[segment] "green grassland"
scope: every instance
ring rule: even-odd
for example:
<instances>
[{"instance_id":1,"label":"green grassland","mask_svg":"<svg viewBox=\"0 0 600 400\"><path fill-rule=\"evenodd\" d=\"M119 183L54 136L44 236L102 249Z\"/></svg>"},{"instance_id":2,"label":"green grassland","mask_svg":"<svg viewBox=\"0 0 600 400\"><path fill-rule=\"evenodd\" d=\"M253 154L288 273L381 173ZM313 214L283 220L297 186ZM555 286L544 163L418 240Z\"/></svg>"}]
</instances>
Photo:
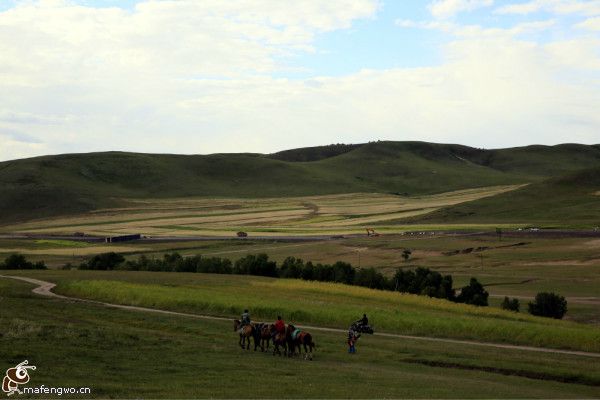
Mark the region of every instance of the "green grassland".
<instances>
[{"instance_id":1,"label":"green grassland","mask_svg":"<svg viewBox=\"0 0 600 400\"><path fill-rule=\"evenodd\" d=\"M235 316L241 309L249 307L258 319L270 319L279 314L298 324L314 324L342 328L357 315L367 311L379 331L425 336L467 339L588 351L600 351L600 329L575 323L534 317L524 314L517 314L493 308L485 308L455 304L448 301L342 285L244 276L233 276L204 274L111 272L103 273L84 271L44 271L26 275L47 278L58 283L56 290L60 294L109 302L203 314Z\"/></svg>"},{"instance_id":2,"label":"green grassland","mask_svg":"<svg viewBox=\"0 0 600 400\"><path fill-rule=\"evenodd\" d=\"M533 353L524 351L371 336L363 337L358 344L358 353L351 357L346 353L343 333L313 332L317 346L313 362L282 358L240 349L230 322L140 313L40 297L30 293L32 285L0 278L2 312L0 316L0 358L6 368L27 359L38 368L31 373L30 386L90 387L94 398L282 398L593 398L597 396L600 379L596 358L557 354ZM122 279L148 283L161 281L158 275L122 274L100 274L89 279ZM69 274L55 274L48 277L67 283Z\"/></svg>"},{"instance_id":3,"label":"green grassland","mask_svg":"<svg viewBox=\"0 0 600 400\"><path fill-rule=\"evenodd\" d=\"M428 214L409 218L414 223L511 223L521 223L525 222L545 226L579 226L583 225L600 227L600 168L593 168L540 182L512 191L466 203L446 207Z\"/></svg>"},{"instance_id":4,"label":"green grassland","mask_svg":"<svg viewBox=\"0 0 600 400\"><path fill-rule=\"evenodd\" d=\"M284 197L349 193L397 193L405 195L421 195L488 186L527 183L585 168L591 168L600 165L600 147L582 145L538 146L497 150L480 150L463 146L413 142L377 142L331 151L327 148L300 149L268 156L255 154L223 154L189 156L123 153L100 153L48 156L0 163L0 222L5 223L61 215L68 215L122 205L123 199L205 197Z\"/></svg>"},{"instance_id":5,"label":"green grassland","mask_svg":"<svg viewBox=\"0 0 600 400\"><path fill-rule=\"evenodd\" d=\"M363 337L358 343L358 353L352 357L346 354L343 333L313 332L317 346L313 362L287 359L240 349L230 322L140 313L40 297L30 293L32 285L0 278L2 310L0 317L0 357L7 367L27 359L38 368L31 375L31 385L90 387L95 398L188 398L192 397L237 398L399 398L591 398L597 396L600 377L596 358L557 354L535 353L524 351L381 337L376 335ZM88 273L88 277L76 276L78 281L98 278L137 285L159 284L165 287L186 285L182 277L132 273ZM29 275L64 283L71 282L70 273L48 272ZM363 299L346 296L343 303L360 308ZM216 277L206 276L221 291Z\"/></svg>"},{"instance_id":6,"label":"green grassland","mask_svg":"<svg viewBox=\"0 0 600 400\"><path fill-rule=\"evenodd\" d=\"M455 287L463 287L473 276L484 284L492 296L515 296L521 298L521 311L526 313L528 301L541 291L553 291L567 297L570 306L565 319L599 325L600 321L600 242L593 238L551 238L537 237L533 234L526 237L504 237L501 242L494 234L484 235L388 235L372 238L368 237L298 243L273 240L156 242L133 242L125 244L89 244L85 247L66 247L62 244L39 243L32 240L0 240L0 260L17 250L33 261L44 261L54 270L66 264L78 265L95 254L108 251L121 252L127 259L135 259L141 255L160 258L166 253L175 251L185 256L200 255L208 257L223 257L235 260L249 254L266 253L274 260L280 263L289 256L330 264L339 260L348 262L357 267L374 267L390 277L400 267L409 269L424 266L453 276ZM460 253L449 256L448 252L468 249L487 248L466 254ZM406 263L402 258L403 249L412 249L411 259ZM501 299L496 299L496 307Z\"/></svg>"}]
</instances>

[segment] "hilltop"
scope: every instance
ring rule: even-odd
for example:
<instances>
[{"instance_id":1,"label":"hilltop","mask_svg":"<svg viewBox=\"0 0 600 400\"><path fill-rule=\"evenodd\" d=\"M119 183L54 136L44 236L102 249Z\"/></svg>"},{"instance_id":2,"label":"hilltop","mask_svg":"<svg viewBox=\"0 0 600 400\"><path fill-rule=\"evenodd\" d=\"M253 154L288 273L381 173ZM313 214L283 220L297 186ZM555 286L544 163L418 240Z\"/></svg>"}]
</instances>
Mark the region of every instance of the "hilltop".
<instances>
[{"instance_id":1,"label":"hilltop","mask_svg":"<svg viewBox=\"0 0 600 400\"><path fill-rule=\"evenodd\" d=\"M268 155L252 154L174 155L113 152L46 156L0 163L0 221L7 222L71 214L119 205L122 198L165 198L194 196L217 197L283 197L363 192L392 193L402 195L417 195L488 186L535 182L586 168L600 167L600 146L569 144L554 146L532 146L508 149L486 150L464 146L415 142L374 142L365 144L325 146L290 150Z\"/></svg>"}]
</instances>

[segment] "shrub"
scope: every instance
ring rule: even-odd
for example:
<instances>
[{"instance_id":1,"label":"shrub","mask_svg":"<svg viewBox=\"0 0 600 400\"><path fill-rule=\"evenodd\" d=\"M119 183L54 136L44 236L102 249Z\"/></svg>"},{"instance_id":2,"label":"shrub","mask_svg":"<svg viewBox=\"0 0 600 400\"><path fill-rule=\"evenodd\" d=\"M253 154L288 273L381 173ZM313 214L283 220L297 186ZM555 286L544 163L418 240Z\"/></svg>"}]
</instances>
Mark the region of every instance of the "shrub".
<instances>
[{"instance_id":1,"label":"shrub","mask_svg":"<svg viewBox=\"0 0 600 400\"><path fill-rule=\"evenodd\" d=\"M488 298L489 294L483 287L475 278L471 278L469 285L462 288L460 295L456 299L457 302L479 306L488 306Z\"/></svg>"},{"instance_id":2,"label":"shrub","mask_svg":"<svg viewBox=\"0 0 600 400\"><path fill-rule=\"evenodd\" d=\"M517 298L509 299L509 297L505 297L502 303L501 302L501 307L502 309L516 312L519 312L520 308L520 303L518 299Z\"/></svg>"},{"instance_id":3,"label":"shrub","mask_svg":"<svg viewBox=\"0 0 600 400\"><path fill-rule=\"evenodd\" d=\"M542 292L537 294L534 301L528 304L529 313L533 315L558 319L562 319L567 311L567 302L564 297L554 293Z\"/></svg>"}]
</instances>

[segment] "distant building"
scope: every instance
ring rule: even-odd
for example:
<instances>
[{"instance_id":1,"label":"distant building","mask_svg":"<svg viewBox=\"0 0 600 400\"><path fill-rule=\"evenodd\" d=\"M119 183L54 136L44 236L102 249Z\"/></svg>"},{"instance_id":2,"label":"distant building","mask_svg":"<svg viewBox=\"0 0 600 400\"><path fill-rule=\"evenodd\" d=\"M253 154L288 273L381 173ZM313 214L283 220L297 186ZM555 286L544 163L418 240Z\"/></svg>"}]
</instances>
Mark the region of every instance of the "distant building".
<instances>
[{"instance_id":1,"label":"distant building","mask_svg":"<svg viewBox=\"0 0 600 400\"><path fill-rule=\"evenodd\" d=\"M141 234L134 234L130 235L126 235L107 237L105 238L105 242L108 243L123 242L128 241L139 240L143 237L142 236Z\"/></svg>"}]
</instances>

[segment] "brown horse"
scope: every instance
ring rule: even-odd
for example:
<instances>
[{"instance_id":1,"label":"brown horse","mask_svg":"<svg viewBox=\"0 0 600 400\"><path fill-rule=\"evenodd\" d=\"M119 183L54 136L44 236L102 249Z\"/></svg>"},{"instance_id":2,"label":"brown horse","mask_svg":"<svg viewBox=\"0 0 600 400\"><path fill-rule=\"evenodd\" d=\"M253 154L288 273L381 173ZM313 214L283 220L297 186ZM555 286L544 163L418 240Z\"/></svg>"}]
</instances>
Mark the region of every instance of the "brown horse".
<instances>
[{"instance_id":1,"label":"brown horse","mask_svg":"<svg viewBox=\"0 0 600 400\"><path fill-rule=\"evenodd\" d=\"M273 351L273 355L279 354L279 355L287 355L288 351L288 345L287 336L285 332L276 332L274 323L269 326L269 334L273 341L274 347ZM283 349L283 354L280 349L281 346Z\"/></svg>"},{"instance_id":2,"label":"brown horse","mask_svg":"<svg viewBox=\"0 0 600 400\"><path fill-rule=\"evenodd\" d=\"M260 347L262 351L265 351L265 343L266 345L266 350L269 350L269 346L271 343L271 326L273 325L265 324L260 324L260 329L258 332L258 337L260 341Z\"/></svg>"},{"instance_id":3,"label":"brown horse","mask_svg":"<svg viewBox=\"0 0 600 400\"><path fill-rule=\"evenodd\" d=\"M299 356L301 352L303 346L305 353L304 359L313 360L313 349L317 347L314 342L310 333L297 329L293 325L289 324L286 330L286 337L288 344L288 353L291 356L295 355L295 350L297 346Z\"/></svg>"},{"instance_id":4,"label":"brown horse","mask_svg":"<svg viewBox=\"0 0 600 400\"><path fill-rule=\"evenodd\" d=\"M245 325L242 330L239 334L240 339L239 340L239 345L244 349L250 349L250 339L253 338L255 339L255 351L257 346L256 338L254 336L254 332L255 328L251 323L250 325ZM233 328L234 332L239 331L241 327L241 323L237 318L234 322ZM245 344L247 340L247 345Z\"/></svg>"}]
</instances>

